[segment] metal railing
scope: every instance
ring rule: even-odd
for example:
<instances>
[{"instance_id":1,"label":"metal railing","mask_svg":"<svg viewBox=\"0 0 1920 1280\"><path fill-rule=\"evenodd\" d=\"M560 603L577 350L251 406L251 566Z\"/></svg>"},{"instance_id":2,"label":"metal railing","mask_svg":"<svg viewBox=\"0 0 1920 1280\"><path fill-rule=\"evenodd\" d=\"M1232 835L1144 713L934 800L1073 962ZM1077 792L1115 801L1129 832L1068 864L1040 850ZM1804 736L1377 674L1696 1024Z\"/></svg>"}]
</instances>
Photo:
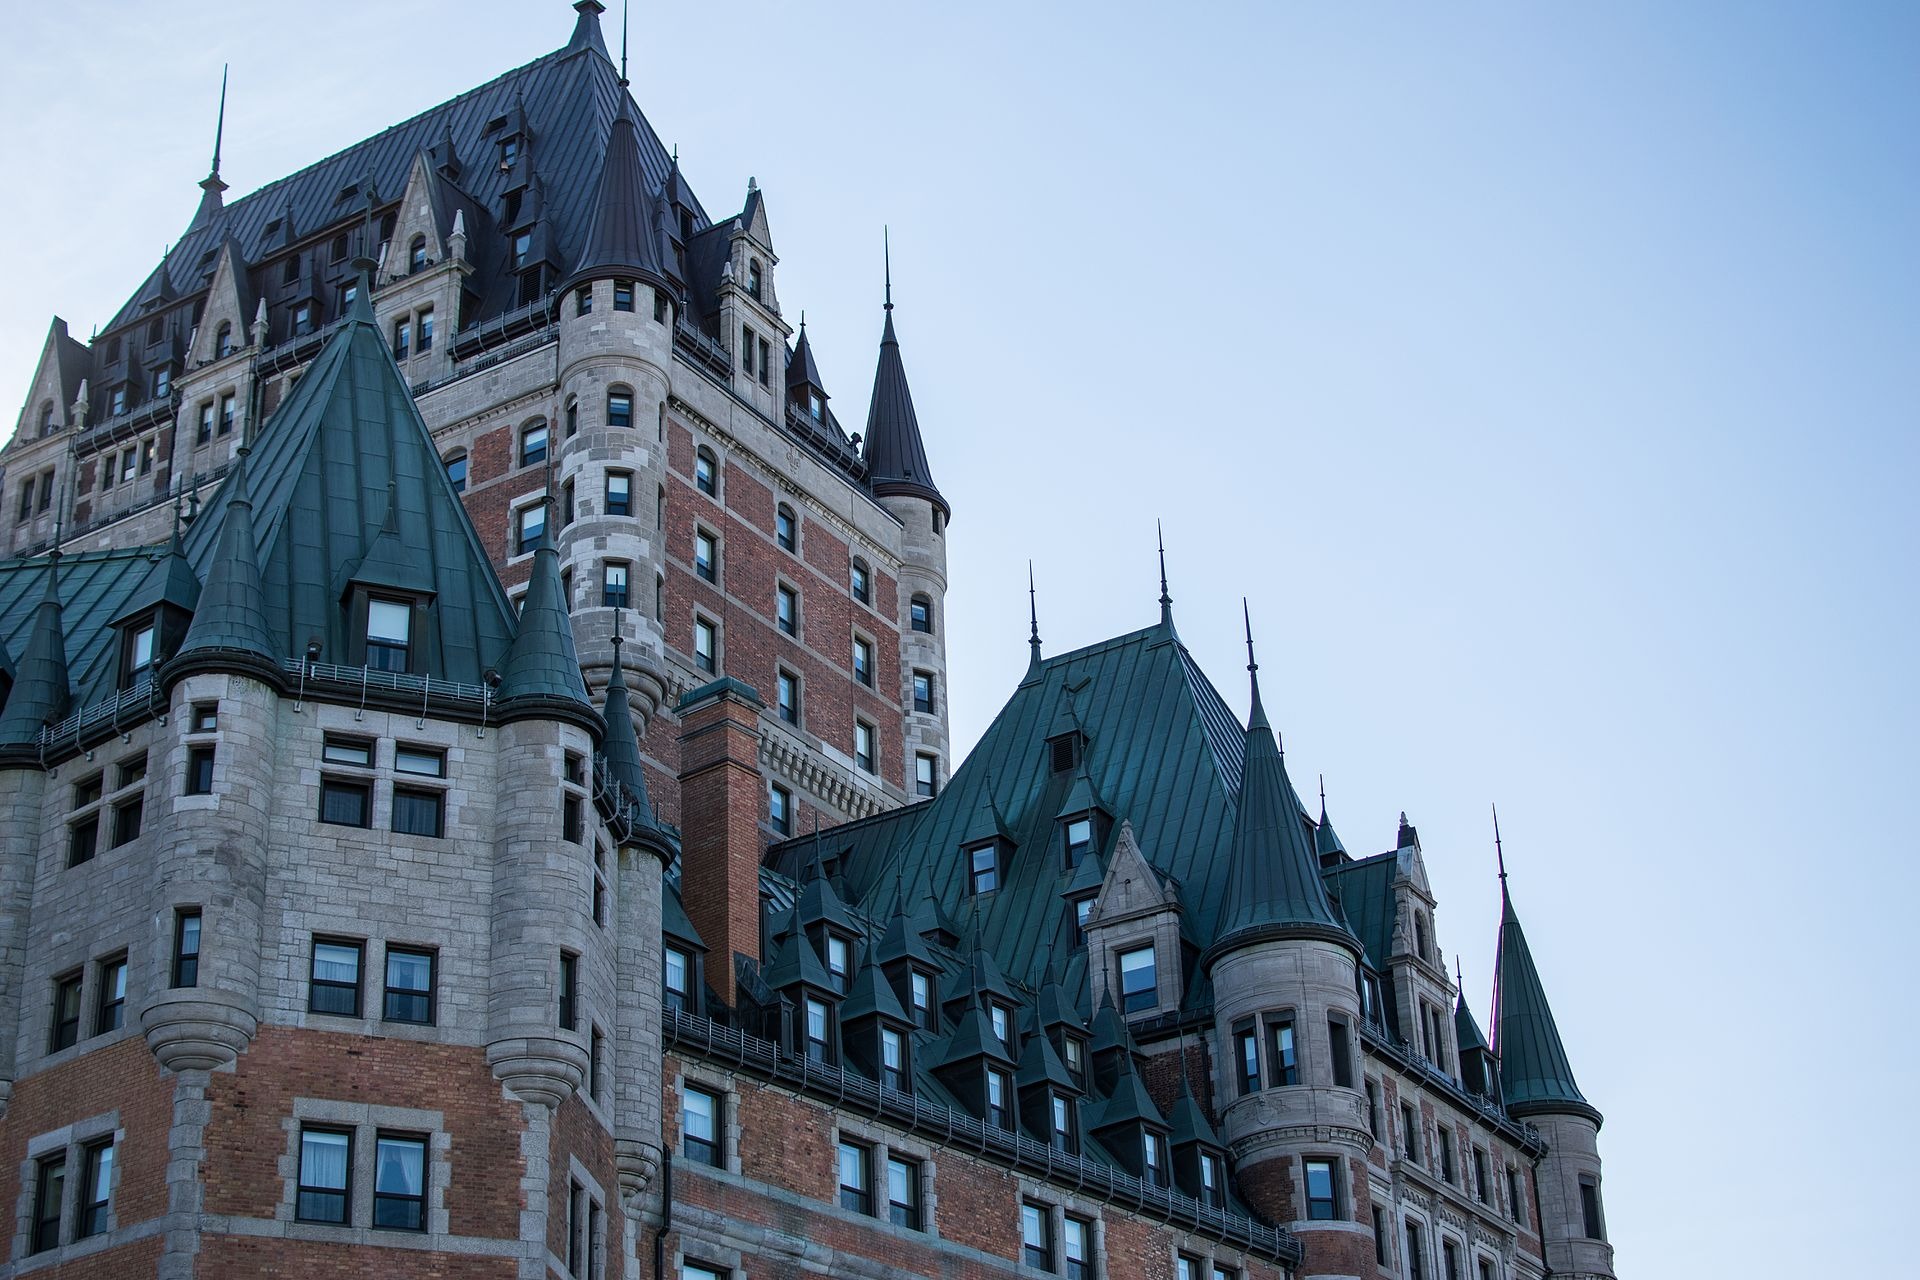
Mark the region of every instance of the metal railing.
<instances>
[{"instance_id":1,"label":"metal railing","mask_svg":"<svg viewBox=\"0 0 1920 1280\"><path fill-rule=\"evenodd\" d=\"M513 342L501 349L490 353L442 377L415 383L410 386L410 393L417 398L531 352L558 342L558 330L550 326Z\"/></svg>"},{"instance_id":2,"label":"metal railing","mask_svg":"<svg viewBox=\"0 0 1920 1280\"><path fill-rule=\"evenodd\" d=\"M1472 1092L1390 1029L1376 1021L1366 1020L1361 1023L1361 1043L1394 1063L1403 1071L1447 1096L1454 1105L1479 1116L1494 1129L1502 1133L1531 1156L1545 1152L1546 1144L1535 1125L1510 1117L1499 1104L1485 1095Z\"/></svg>"},{"instance_id":3,"label":"metal railing","mask_svg":"<svg viewBox=\"0 0 1920 1280\"><path fill-rule=\"evenodd\" d=\"M1003 1130L939 1103L891 1090L860 1074L785 1051L779 1044L680 1010L668 1009L662 1013L666 1038L672 1045L796 1090L845 1110L894 1123L949 1148L971 1150L1022 1172L1158 1220L1198 1232L1291 1268L1301 1259L1301 1247L1290 1232L1211 1206L1179 1192L1150 1184L1108 1164L1068 1154L1019 1133Z\"/></svg>"}]
</instances>

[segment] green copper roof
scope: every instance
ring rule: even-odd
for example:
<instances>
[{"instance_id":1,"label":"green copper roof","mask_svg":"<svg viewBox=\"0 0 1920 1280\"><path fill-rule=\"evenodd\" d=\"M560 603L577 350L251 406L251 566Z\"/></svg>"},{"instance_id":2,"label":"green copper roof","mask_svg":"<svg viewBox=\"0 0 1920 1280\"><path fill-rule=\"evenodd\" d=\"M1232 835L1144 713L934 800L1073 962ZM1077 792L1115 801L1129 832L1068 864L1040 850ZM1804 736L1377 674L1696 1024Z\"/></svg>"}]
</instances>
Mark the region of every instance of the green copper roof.
<instances>
[{"instance_id":1,"label":"green copper roof","mask_svg":"<svg viewBox=\"0 0 1920 1280\"><path fill-rule=\"evenodd\" d=\"M1006 1047L994 1033L989 1016L976 996L967 1003L937 1060L940 1066L949 1067L985 1057L1008 1066L1017 1065Z\"/></svg>"},{"instance_id":2,"label":"green copper roof","mask_svg":"<svg viewBox=\"0 0 1920 1280\"><path fill-rule=\"evenodd\" d=\"M1457 997L1454 1019L1458 1047L1461 1054L1488 1048L1488 1044L1463 995Z\"/></svg>"},{"instance_id":3,"label":"green copper roof","mask_svg":"<svg viewBox=\"0 0 1920 1280\"><path fill-rule=\"evenodd\" d=\"M799 984L804 984L826 993L833 990L831 978L813 945L800 926L797 909L791 912L765 969L764 980L767 986L777 991Z\"/></svg>"},{"instance_id":4,"label":"green copper roof","mask_svg":"<svg viewBox=\"0 0 1920 1280\"><path fill-rule=\"evenodd\" d=\"M1098 1107L1088 1125L1089 1130L1097 1131L1127 1124L1139 1123L1162 1128L1168 1123L1151 1098L1133 1066L1131 1055L1123 1055L1119 1061L1119 1067L1112 1092Z\"/></svg>"},{"instance_id":5,"label":"green copper roof","mask_svg":"<svg viewBox=\"0 0 1920 1280\"><path fill-rule=\"evenodd\" d=\"M652 807L629 702L621 658L622 639L617 630L613 638L614 659L613 668L604 694L603 715L606 725L602 749L608 779L615 786L614 795L620 821L625 825L627 837L652 847L656 853L671 858L677 851L679 842L661 826Z\"/></svg>"},{"instance_id":6,"label":"green copper roof","mask_svg":"<svg viewBox=\"0 0 1920 1280\"><path fill-rule=\"evenodd\" d=\"M164 551L155 558L140 584L122 606L113 623L121 623L161 605L167 605L189 614L196 608L201 586L186 556L177 531Z\"/></svg>"},{"instance_id":7,"label":"green copper roof","mask_svg":"<svg viewBox=\"0 0 1920 1280\"><path fill-rule=\"evenodd\" d=\"M186 553L205 584L199 611L205 615L215 557L234 555L219 548L233 494L242 490L248 499L268 652L278 660L304 653L310 638L321 642L321 661L346 663L356 647L342 596L353 571L406 578L389 584L432 596L423 633L415 637L416 669L437 678L479 686L487 669L500 663L516 631L513 611L457 495L369 308L356 302L277 411L258 432L245 463L228 475L210 517L196 521L184 540ZM253 643L249 618L229 620L241 631L227 637Z\"/></svg>"},{"instance_id":8,"label":"green copper roof","mask_svg":"<svg viewBox=\"0 0 1920 1280\"><path fill-rule=\"evenodd\" d=\"M1197 1143L1219 1150L1226 1149L1216 1131L1193 1095L1184 1070L1180 1077L1180 1091L1175 1100L1170 1119L1172 1132L1170 1138L1171 1145L1176 1147Z\"/></svg>"},{"instance_id":9,"label":"green copper roof","mask_svg":"<svg viewBox=\"0 0 1920 1280\"><path fill-rule=\"evenodd\" d=\"M875 946L873 958L878 964L889 964L902 959L912 961L927 969L938 969L939 963L928 947L920 931L914 927L912 920L901 909L905 901L901 901Z\"/></svg>"},{"instance_id":10,"label":"green copper roof","mask_svg":"<svg viewBox=\"0 0 1920 1280\"><path fill-rule=\"evenodd\" d=\"M1351 930L1361 941L1368 962L1376 971L1384 973L1390 955L1396 908L1393 891L1398 854L1387 853L1331 867L1322 873L1323 882L1334 897Z\"/></svg>"},{"instance_id":11,"label":"green copper roof","mask_svg":"<svg viewBox=\"0 0 1920 1280\"><path fill-rule=\"evenodd\" d=\"M686 913L677 880L664 880L662 927L663 936L674 939L703 951L707 949L706 944Z\"/></svg>"},{"instance_id":12,"label":"green copper roof","mask_svg":"<svg viewBox=\"0 0 1920 1280\"><path fill-rule=\"evenodd\" d=\"M1127 1057L1138 1050L1127 1023L1119 1015L1109 992L1104 992L1093 1019L1090 1048L1093 1053L1100 1054L1112 1050L1125 1049Z\"/></svg>"},{"instance_id":13,"label":"green copper roof","mask_svg":"<svg viewBox=\"0 0 1920 1280\"><path fill-rule=\"evenodd\" d=\"M59 563L60 624L65 628L64 654L73 705L86 706L113 696L116 691L120 659L120 637L111 622L127 613L127 603L145 582L162 547L139 547L64 554ZM0 562L0 643L14 658L16 685L24 675L24 664L47 587L47 558Z\"/></svg>"},{"instance_id":14,"label":"green copper roof","mask_svg":"<svg viewBox=\"0 0 1920 1280\"><path fill-rule=\"evenodd\" d=\"M1323 857L1346 853L1345 847L1332 826L1328 817L1325 800L1323 792L1320 818L1314 832L1314 845L1316 854Z\"/></svg>"},{"instance_id":15,"label":"green copper roof","mask_svg":"<svg viewBox=\"0 0 1920 1280\"><path fill-rule=\"evenodd\" d=\"M1284 759L1261 702L1256 669L1253 685L1252 711L1246 732L1245 773L1232 844L1227 889L1229 904L1210 954L1216 957L1238 943L1288 936L1319 936L1351 945L1357 953L1359 944L1333 911L1302 817L1302 806L1286 772Z\"/></svg>"},{"instance_id":16,"label":"green copper roof","mask_svg":"<svg viewBox=\"0 0 1920 1280\"><path fill-rule=\"evenodd\" d=\"M1036 1085L1044 1084L1076 1093L1080 1092L1080 1087L1067 1070L1048 1037L1037 1033L1028 1036L1022 1051L1015 1079L1016 1087L1022 1089Z\"/></svg>"},{"instance_id":17,"label":"green copper roof","mask_svg":"<svg viewBox=\"0 0 1920 1280\"><path fill-rule=\"evenodd\" d=\"M181 649L182 654L219 651L249 654L271 663L281 654L268 629L265 595L256 555L257 537L247 483L247 455L243 450L221 492L225 495L218 522L219 534L208 565L206 585Z\"/></svg>"},{"instance_id":18,"label":"green copper roof","mask_svg":"<svg viewBox=\"0 0 1920 1280\"><path fill-rule=\"evenodd\" d=\"M40 601L32 613L33 622L15 670L15 680L0 718L0 746L25 746L36 742L44 724L65 714L71 697L58 575L59 556L44 561Z\"/></svg>"},{"instance_id":19,"label":"green copper roof","mask_svg":"<svg viewBox=\"0 0 1920 1280\"><path fill-rule=\"evenodd\" d=\"M589 703L574 643L571 621L560 579L557 554L550 544L536 550L529 585L520 614L518 631L501 664L499 696L503 705L516 700L573 703L586 708Z\"/></svg>"},{"instance_id":20,"label":"green copper roof","mask_svg":"<svg viewBox=\"0 0 1920 1280\"><path fill-rule=\"evenodd\" d=\"M886 979L877 963L863 962L857 966L850 982L847 1000L841 1010L842 1023L877 1016L910 1026L911 1020L900 1004L891 983Z\"/></svg>"},{"instance_id":21,"label":"green copper roof","mask_svg":"<svg viewBox=\"0 0 1920 1280\"><path fill-rule=\"evenodd\" d=\"M1501 1095L1513 1114L1567 1112L1592 1116L1598 1123L1599 1113L1588 1104L1578 1088L1524 934L1503 885L1503 909L1499 946L1494 1051L1499 1058Z\"/></svg>"}]
</instances>

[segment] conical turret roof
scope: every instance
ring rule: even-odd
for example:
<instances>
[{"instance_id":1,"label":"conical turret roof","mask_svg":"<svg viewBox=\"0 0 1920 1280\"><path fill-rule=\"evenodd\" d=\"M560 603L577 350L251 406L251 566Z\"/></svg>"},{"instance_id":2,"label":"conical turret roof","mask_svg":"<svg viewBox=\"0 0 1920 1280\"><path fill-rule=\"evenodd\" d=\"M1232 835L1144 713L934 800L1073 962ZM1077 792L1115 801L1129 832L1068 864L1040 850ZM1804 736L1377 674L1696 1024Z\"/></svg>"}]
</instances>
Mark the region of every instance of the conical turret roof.
<instances>
[{"instance_id":1,"label":"conical turret roof","mask_svg":"<svg viewBox=\"0 0 1920 1280\"><path fill-rule=\"evenodd\" d=\"M1458 1049L1462 1055L1473 1051L1489 1049L1488 1043L1462 993L1457 997L1454 1020Z\"/></svg>"},{"instance_id":2,"label":"conical turret roof","mask_svg":"<svg viewBox=\"0 0 1920 1280\"><path fill-rule=\"evenodd\" d=\"M499 698L502 704L523 701L556 705L573 704L592 713L580 667L561 582L557 553L548 540L535 553L529 586L521 611L518 630L500 666Z\"/></svg>"},{"instance_id":3,"label":"conical turret roof","mask_svg":"<svg viewBox=\"0 0 1920 1280\"><path fill-rule=\"evenodd\" d=\"M1332 826L1328 814L1323 786L1321 794L1321 813L1314 835L1314 846L1316 854L1323 858L1347 853L1345 847Z\"/></svg>"},{"instance_id":4,"label":"conical turret roof","mask_svg":"<svg viewBox=\"0 0 1920 1280\"><path fill-rule=\"evenodd\" d=\"M606 727L602 750L608 780L615 786L617 817L627 827L627 837L649 846L661 857L671 859L678 845L659 825L650 801L638 740L635 734L621 658L622 638L617 632L613 638L614 664L604 696L603 711Z\"/></svg>"},{"instance_id":5,"label":"conical turret roof","mask_svg":"<svg viewBox=\"0 0 1920 1280\"><path fill-rule=\"evenodd\" d=\"M625 101L610 130L599 182L590 211L581 252L574 268L561 287L562 291L588 279L615 277L639 279L671 293L666 262L662 257L655 197L643 165L639 131L629 104Z\"/></svg>"},{"instance_id":6,"label":"conical turret roof","mask_svg":"<svg viewBox=\"0 0 1920 1280\"><path fill-rule=\"evenodd\" d=\"M901 1005L893 988L877 964L870 961L858 966L850 982L847 999L841 1010L843 1024L867 1017L880 1017L910 1025L911 1020Z\"/></svg>"},{"instance_id":7,"label":"conical turret roof","mask_svg":"<svg viewBox=\"0 0 1920 1280\"><path fill-rule=\"evenodd\" d=\"M1169 1118L1172 1130L1169 1142L1176 1147L1196 1143L1224 1151L1224 1145L1191 1090L1186 1074L1183 1070L1180 1076L1180 1089Z\"/></svg>"},{"instance_id":8,"label":"conical turret roof","mask_svg":"<svg viewBox=\"0 0 1920 1280\"><path fill-rule=\"evenodd\" d=\"M1503 883L1503 906L1497 973L1494 1051L1498 1057L1502 1096L1512 1114L1567 1113L1588 1116L1598 1125L1601 1114L1588 1103L1578 1088L1528 944Z\"/></svg>"},{"instance_id":9,"label":"conical turret roof","mask_svg":"<svg viewBox=\"0 0 1920 1280\"><path fill-rule=\"evenodd\" d=\"M0 747L29 747L38 741L43 726L66 713L71 697L61 605L58 590L58 553L49 557L45 589L36 611L28 642L14 670L15 680L0 717Z\"/></svg>"},{"instance_id":10,"label":"conical turret roof","mask_svg":"<svg viewBox=\"0 0 1920 1280\"><path fill-rule=\"evenodd\" d=\"M193 619L182 645L181 656L219 652L242 654L269 665L276 664L277 648L269 631L249 488L247 453L243 448L226 480L217 538Z\"/></svg>"},{"instance_id":11,"label":"conical turret roof","mask_svg":"<svg viewBox=\"0 0 1920 1280\"><path fill-rule=\"evenodd\" d=\"M1257 664L1249 663L1254 672L1252 708L1246 732L1242 784L1230 854L1227 901L1231 904L1223 914L1217 941L1211 949L1206 964L1240 945L1276 938L1307 937L1337 942L1359 955L1360 945L1332 908L1302 818L1303 808L1287 774L1281 749L1265 713L1257 680Z\"/></svg>"},{"instance_id":12,"label":"conical turret roof","mask_svg":"<svg viewBox=\"0 0 1920 1280\"><path fill-rule=\"evenodd\" d=\"M866 427L864 448L870 489L877 496L904 495L925 498L949 518L951 510L933 482L901 356L889 301Z\"/></svg>"},{"instance_id":13,"label":"conical turret roof","mask_svg":"<svg viewBox=\"0 0 1920 1280\"><path fill-rule=\"evenodd\" d=\"M789 388L811 387L825 399L827 394L814 358L803 317L794 349L787 368L787 384Z\"/></svg>"}]
</instances>

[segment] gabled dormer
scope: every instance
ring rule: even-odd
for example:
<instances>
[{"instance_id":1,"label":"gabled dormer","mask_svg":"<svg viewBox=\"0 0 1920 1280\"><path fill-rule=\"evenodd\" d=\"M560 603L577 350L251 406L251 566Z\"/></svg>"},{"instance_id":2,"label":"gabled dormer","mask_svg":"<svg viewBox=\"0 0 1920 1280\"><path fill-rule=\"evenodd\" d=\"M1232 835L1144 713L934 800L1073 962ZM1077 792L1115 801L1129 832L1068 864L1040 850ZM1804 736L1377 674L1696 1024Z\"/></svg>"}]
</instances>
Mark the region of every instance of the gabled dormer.
<instances>
[{"instance_id":1,"label":"gabled dormer","mask_svg":"<svg viewBox=\"0 0 1920 1280\"><path fill-rule=\"evenodd\" d=\"M1010 1133L1016 1130L1019 1116L1014 1080L1015 1059L993 1029L986 1009L979 997L970 997L956 1018L954 1029L939 1051L935 1070L944 1087L989 1125Z\"/></svg>"},{"instance_id":2,"label":"gabled dormer","mask_svg":"<svg viewBox=\"0 0 1920 1280\"><path fill-rule=\"evenodd\" d=\"M977 899L998 891L1006 881L1009 860L1015 847L1015 839L992 794L992 780L989 776L978 797L974 811L961 836L959 848L968 896Z\"/></svg>"},{"instance_id":3,"label":"gabled dormer","mask_svg":"<svg viewBox=\"0 0 1920 1280\"><path fill-rule=\"evenodd\" d=\"M663 997L665 1005L669 1010L681 1010L696 1016L704 1016L706 1011L704 965L707 946L688 916L676 884L665 883L662 892Z\"/></svg>"},{"instance_id":4,"label":"gabled dormer","mask_svg":"<svg viewBox=\"0 0 1920 1280\"><path fill-rule=\"evenodd\" d=\"M1098 1104L1089 1123L1091 1132L1127 1171L1155 1186L1172 1186L1171 1128L1147 1092L1130 1056L1123 1056L1118 1060L1116 1076L1106 1098Z\"/></svg>"},{"instance_id":5,"label":"gabled dormer","mask_svg":"<svg viewBox=\"0 0 1920 1280\"><path fill-rule=\"evenodd\" d=\"M1081 1148L1081 1124L1079 1105L1085 1085L1073 1077L1061 1059L1050 1039L1037 1029L1025 1039L1015 1080L1023 1125L1036 1140L1047 1144L1063 1154L1078 1155Z\"/></svg>"},{"instance_id":6,"label":"gabled dormer","mask_svg":"<svg viewBox=\"0 0 1920 1280\"><path fill-rule=\"evenodd\" d=\"M942 1003L950 1021L958 1021L966 1008L980 1008L994 1036L1011 1058L1014 1051L1018 999L995 961L986 950L976 947L970 956L947 980L942 993Z\"/></svg>"},{"instance_id":7,"label":"gabled dormer","mask_svg":"<svg viewBox=\"0 0 1920 1280\"><path fill-rule=\"evenodd\" d=\"M387 510L382 524L371 536L360 558L343 566L337 596L345 614L346 665L399 673L420 673L432 669L434 578L415 550L419 542L404 536L396 489L390 483Z\"/></svg>"},{"instance_id":8,"label":"gabled dormer","mask_svg":"<svg viewBox=\"0 0 1920 1280\"><path fill-rule=\"evenodd\" d=\"M1038 1032L1050 1042L1076 1089L1085 1093L1089 1083L1089 1049L1091 1031L1057 980L1050 973L1036 1000L1034 1017Z\"/></svg>"},{"instance_id":9,"label":"gabled dormer","mask_svg":"<svg viewBox=\"0 0 1920 1280\"><path fill-rule=\"evenodd\" d=\"M785 926L775 936L773 949L763 976L767 987L783 998L791 1016L781 1030L789 1050L823 1065L839 1062L841 1050L837 1012L845 995L837 988L822 959L805 933L796 910L790 912Z\"/></svg>"},{"instance_id":10,"label":"gabled dormer","mask_svg":"<svg viewBox=\"0 0 1920 1280\"><path fill-rule=\"evenodd\" d=\"M1184 987L1188 959L1182 937L1182 909L1176 884L1151 864L1138 844L1130 821L1121 824L1101 887L1085 925L1093 990L1111 995L1117 1008L1129 1020L1177 1010Z\"/></svg>"},{"instance_id":11,"label":"gabled dormer","mask_svg":"<svg viewBox=\"0 0 1920 1280\"><path fill-rule=\"evenodd\" d=\"M915 1026L926 1031L938 1031L941 1024L936 988L940 966L914 921L906 912L903 896L873 952L873 960L891 985L897 1000Z\"/></svg>"},{"instance_id":12,"label":"gabled dormer","mask_svg":"<svg viewBox=\"0 0 1920 1280\"><path fill-rule=\"evenodd\" d=\"M1117 1010L1109 992L1102 995L1094 1016L1089 1047L1095 1092L1104 1094L1113 1091L1125 1063L1129 1071L1138 1064L1139 1050L1126 1023Z\"/></svg>"},{"instance_id":13,"label":"gabled dormer","mask_svg":"<svg viewBox=\"0 0 1920 1280\"><path fill-rule=\"evenodd\" d=\"M556 230L547 209L544 184L535 173L524 192L510 191L502 218L507 270L516 279L515 306L525 306L536 302L557 284L561 261Z\"/></svg>"},{"instance_id":14,"label":"gabled dormer","mask_svg":"<svg viewBox=\"0 0 1920 1280\"><path fill-rule=\"evenodd\" d=\"M1463 1086L1471 1092L1499 1102L1498 1063L1472 1012L1466 1004L1463 992L1456 1000L1453 1021L1459 1056L1459 1077Z\"/></svg>"},{"instance_id":15,"label":"gabled dormer","mask_svg":"<svg viewBox=\"0 0 1920 1280\"><path fill-rule=\"evenodd\" d=\"M1083 753L1073 780L1055 818L1056 836L1063 866L1069 870L1076 869L1085 858L1104 849L1114 816L1101 798L1089 775Z\"/></svg>"},{"instance_id":16,"label":"gabled dormer","mask_svg":"<svg viewBox=\"0 0 1920 1280\"><path fill-rule=\"evenodd\" d=\"M235 239L228 235L216 249L203 314L190 345L187 364L195 369L227 359L248 346L247 324L256 306L248 282L248 266Z\"/></svg>"},{"instance_id":17,"label":"gabled dormer","mask_svg":"<svg viewBox=\"0 0 1920 1280\"><path fill-rule=\"evenodd\" d=\"M862 932L828 878L817 849L810 861L795 906L798 921L808 940L825 964L830 982L837 994L845 995L850 989L853 972L854 947Z\"/></svg>"},{"instance_id":18,"label":"gabled dormer","mask_svg":"<svg viewBox=\"0 0 1920 1280\"><path fill-rule=\"evenodd\" d=\"M1392 885L1395 917L1386 977L1393 987L1391 1001L1399 1020L1398 1032L1414 1049L1441 1070L1453 1075L1457 1068L1452 1048L1452 1020L1450 1014L1454 993L1442 960L1435 924L1435 901L1430 887L1417 831L1402 813L1399 824Z\"/></svg>"},{"instance_id":19,"label":"gabled dormer","mask_svg":"<svg viewBox=\"0 0 1920 1280\"><path fill-rule=\"evenodd\" d=\"M178 651L186 636L201 590L176 534L164 552L156 556L145 577L110 624L119 632L118 688L128 689L151 676L157 664Z\"/></svg>"},{"instance_id":20,"label":"gabled dormer","mask_svg":"<svg viewBox=\"0 0 1920 1280\"><path fill-rule=\"evenodd\" d=\"M1184 1070L1180 1077L1180 1089L1169 1117L1174 1180L1179 1189L1210 1208L1223 1208L1226 1200L1226 1147L1193 1094Z\"/></svg>"},{"instance_id":21,"label":"gabled dormer","mask_svg":"<svg viewBox=\"0 0 1920 1280\"><path fill-rule=\"evenodd\" d=\"M912 1094L912 1022L877 961L877 955L865 955L850 981L850 990L840 1012L842 1036L847 1058L887 1088L902 1094Z\"/></svg>"},{"instance_id":22,"label":"gabled dormer","mask_svg":"<svg viewBox=\"0 0 1920 1280\"><path fill-rule=\"evenodd\" d=\"M824 431L830 422L827 406L829 396L824 387L809 341L803 314L795 346L787 362L786 379L788 402L793 412Z\"/></svg>"}]
</instances>

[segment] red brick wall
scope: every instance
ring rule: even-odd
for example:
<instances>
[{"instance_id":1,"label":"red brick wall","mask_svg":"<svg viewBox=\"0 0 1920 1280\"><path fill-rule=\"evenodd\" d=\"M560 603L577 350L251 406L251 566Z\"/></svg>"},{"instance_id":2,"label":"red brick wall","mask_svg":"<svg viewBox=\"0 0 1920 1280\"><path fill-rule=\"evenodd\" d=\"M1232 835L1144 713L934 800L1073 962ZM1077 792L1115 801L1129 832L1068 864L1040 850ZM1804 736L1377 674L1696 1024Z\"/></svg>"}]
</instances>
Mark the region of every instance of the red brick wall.
<instances>
[{"instance_id":1,"label":"red brick wall","mask_svg":"<svg viewBox=\"0 0 1920 1280\"><path fill-rule=\"evenodd\" d=\"M732 956L737 953L759 959L760 945L758 876L763 845L759 823L765 802L757 755L757 711L747 702L728 692L693 709L682 723L682 895L691 921L708 948L710 980L717 990L731 993Z\"/></svg>"},{"instance_id":2,"label":"red brick wall","mask_svg":"<svg viewBox=\"0 0 1920 1280\"><path fill-rule=\"evenodd\" d=\"M623 1276L621 1238L622 1222L612 1137L578 1095L572 1096L554 1112L549 1148L551 1176L549 1190L548 1247L557 1257L566 1258L571 1166L569 1156L579 1161L599 1184L605 1236L604 1262L606 1280L619 1280Z\"/></svg>"},{"instance_id":3,"label":"red brick wall","mask_svg":"<svg viewBox=\"0 0 1920 1280\"><path fill-rule=\"evenodd\" d=\"M520 1154L521 1108L505 1099L479 1048L264 1026L233 1072L213 1072L209 1091L211 1118L206 1130L205 1203L206 1212L272 1218L284 1190L277 1162L290 1146L285 1125L296 1097L441 1110L450 1140L449 1230L458 1235L517 1238L522 1198L519 1183L524 1167Z\"/></svg>"},{"instance_id":4,"label":"red brick wall","mask_svg":"<svg viewBox=\"0 0 1920 1280\"><path fill-rule=\"evenodd\" d=\"M37 1135L117 1108L124 1137L116 1156L118 1184L114 1194L113 1214L116 1227L125 1227L166 1213L165 1173L174 1094L174 1080L164 1075L137 1034L19 1081L7 1110L0 1153L0 1204L17 1204L28 1142ZM110 1274L106 1272L60 1271L59 1275ZM69 1165L69 1178L78 1178L78 1171Z\"/></svg>"},{"instance_id":5,"label":"red brick wall","mask_svg":"<svg viewBox=\"0 0 1920 1280\"><path fill-rule=\"evenodd\" d=\"M397 1276L437 1280L509 1280L517 1274L517 1264L512 1258L484 1258L445 1253L342 1244L317 1244L279 1239L216 1236L206 1238L196 1261L196 1275L224 1280L243 1277L294 1277L298 1280L389 1280ZM131 1277L136 1272L112 1273Z\"/></svg>"}]
</instances>

